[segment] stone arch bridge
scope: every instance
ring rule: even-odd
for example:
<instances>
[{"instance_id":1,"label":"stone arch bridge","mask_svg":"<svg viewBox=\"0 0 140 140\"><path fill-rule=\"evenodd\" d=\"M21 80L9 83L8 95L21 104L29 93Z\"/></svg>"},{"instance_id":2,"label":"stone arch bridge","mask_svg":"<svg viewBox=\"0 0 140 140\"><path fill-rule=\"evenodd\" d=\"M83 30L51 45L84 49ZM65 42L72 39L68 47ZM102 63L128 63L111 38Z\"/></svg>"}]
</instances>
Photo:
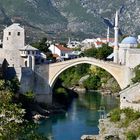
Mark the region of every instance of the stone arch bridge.
<instances>
[{"instance_id":1,"label":"stone arch bridge","mask_svg":"<svg viewBox=\"0 0 140 140\"><path fill-rule=\"evenodd\" d=\"M36 66L35 70L36 76L35 75L36 79L35 88L35 93L48 94L50 93L51 94L53 86L56 80L61 73L65 70L71 67L76 65L85 63L97 66L105 70L111 74L116 80L120 86L121 90L122 89L126 87L130 84L132 76L132 70L124 65L115 64L115 63L107 61L99 60L94 58L88 57L80 57L82 58L73 59L61 62L49 64L47 65L42 65Z\"/></svg>"}]
</instances>

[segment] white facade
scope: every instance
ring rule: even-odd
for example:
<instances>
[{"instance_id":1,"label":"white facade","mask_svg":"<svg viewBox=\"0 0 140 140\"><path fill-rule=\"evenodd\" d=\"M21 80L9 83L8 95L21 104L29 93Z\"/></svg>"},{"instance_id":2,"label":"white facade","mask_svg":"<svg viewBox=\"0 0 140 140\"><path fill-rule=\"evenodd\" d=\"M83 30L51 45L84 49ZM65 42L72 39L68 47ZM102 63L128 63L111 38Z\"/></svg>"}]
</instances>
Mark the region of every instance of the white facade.
<instances>
[{"instance_id":1,"label":"white facade","mask_svg":"<svg viewBox=\"0 0 140 140\"><path fill-rule=\"evenodd\" d=\"M49 48L49 50L53 53L51 54L56 54L60 56L61 56L61 51L53 44L51 44Z\"/></svg>"},{"instance_id":2,"label":"white facade","mask_svg":"<svg viewBox=\"0 0 140 140\"><path fill-rule=\"evenodd\" d=\"M69 54L71 54L73 52L72 49L66 48L61 45L52 45L54 44L50 45L49 49L51 50L52 54L56 54L61 58L68 58Z\"/></svg>"},{"instance_id":3,"label":"white facade","mask_svg":"<svg viewBox=\"0 0 140 140\"><path fill-rule=\"evenodd\" d=\"M137 47L138 43L136 38L134 37L129 37L131 36L124 38L122 41L119 45L118 55L118 59L117 61L121 64L125 65L130 68L133 68L140 64L140 49L138 48Z\"/></svg>"},{"instance_id":4,"label":"white facade","mask_svg":"<svg viewBox=\"0 0 140 140\"><path fill-rule=\"evenodd\" d=\"M67 47L70 48L76 48L80 46L78 45L82 44L78 41L70 41L70 38L67 44Z\"/></svg>"}]
</instances>

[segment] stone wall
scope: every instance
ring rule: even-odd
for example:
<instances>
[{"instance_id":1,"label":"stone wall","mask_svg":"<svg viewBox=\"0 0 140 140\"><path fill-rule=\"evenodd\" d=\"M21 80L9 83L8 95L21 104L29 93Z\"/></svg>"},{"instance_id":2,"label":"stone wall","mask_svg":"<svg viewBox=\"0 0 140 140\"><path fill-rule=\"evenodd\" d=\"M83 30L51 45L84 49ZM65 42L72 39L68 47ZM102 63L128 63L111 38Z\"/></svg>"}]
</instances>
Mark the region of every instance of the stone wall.
<instances>
[{"instance_id":1,"label":"stone wall","mask_svg":"<svg viewBox=\"0 0 140 140\"><path fill-rule=\"evenodd\" d=\"M25 93L29 91L33 91L34 87L34 72L29 68L21 68L21 71L22 75L20 81L20 91L21 93Z\"/></svg>"},{"instance_id":2,"label":"stone wall","mask_svg":"<svg viewBox=\"0 0 140 140\"><path fill-rule=\"evenodd\" d=\"M140 111L140 84L138 83L135 84L124 90L120 92L120 107L121 109L126 108L131 108L135 110Z\"/></svg>"},{"instance_id":3,"label":"stone wall","mask_svg":"<svg viewBox=\"0 0 140 140\"><path fill-rule=\"evenodd\" d=\"M51 88L48 83L49 79L48 81L49 75L48 76L49 72L49 65L39 65L35 66L35 71L34 75L35 73L34 77L35 75L34 84L34 91L36 94L36 100L39 102L48 103L49 105L52 101L52 92Z\"/></svg>"}]
</instances>

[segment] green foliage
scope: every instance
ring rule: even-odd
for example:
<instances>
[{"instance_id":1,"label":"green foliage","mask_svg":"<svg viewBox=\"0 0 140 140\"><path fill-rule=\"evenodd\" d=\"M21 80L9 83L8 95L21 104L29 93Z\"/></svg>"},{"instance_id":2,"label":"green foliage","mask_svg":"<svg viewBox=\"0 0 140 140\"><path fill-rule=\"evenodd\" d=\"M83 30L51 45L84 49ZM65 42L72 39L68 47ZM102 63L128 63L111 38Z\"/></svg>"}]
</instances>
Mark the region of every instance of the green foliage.
<instances>
[{"instance_id":1,"label":"green foliage","mask_svg":"<svg viewBox=\"0 0 140 140\"><path fill-rule=\"evenodd\" d=\"M42 38L42 40L38 42L32 44L32 46L40 50L40 51L45 53L47 57L47 59L53 59L53 57L51 51L49 50L50 44L48 42L47 38L43 37L45 38Z\"/></svg>"},{"instance_id":2,"label":"green foliage","mask_svg":"<svg viewBox=\"0 0 140 140\"><path fill-rule=\"evenodd\" d=\"M68 87L75 86L73 85L78 85L79 83L80 78L86 74L88 73L89 67L91 65L85 64L82 64L78 65L74 67L72 67L63 72L60 76L60 78L63 82L63 84L62 82L63 86Z\"/></svg>"},{"instance_id":3,"label":"green foliage","mask_svg":"<svg viewBox=\"0 0 140 140\"><path fill-rule=\"evenodd\" d=\"M116 108L118 109L113 109L115 110L111 111L110 115L111 114L110 120L113 122L117 122L120 121L120 113L121 113L120 109Z\"/></svg>"},{"instance_id":4,"label":"green foliage","mask_svg":"<svg viewBox=\"0 0 140 140\"><path fill-rule=\"evenodd\" d=\"M130 132L130 131L126 133L127 140L136 140L137 138L136 134L133 133L135 132Z\"/></svg>"},{"instance_id":5,"label":"green foliage","mask_svg":"<svg viewBox=\"0 0 140 140\"><path fill-rule=\"evenodd\" d=\"M132 110L134 109L127 108L120 111L126 115L124 116L126 116L121 125L121 126L126 127L131 123L131 122L140 118L140 112L136 111Z\"/></svg>"},{"instance_id":6,"label":"green foliage","mask_svg":"<svg viewBox=\"0 0 140 140\"><path fill-rule=\"evenodd\" d=\"M0 90L8 90L13 93L17 93L19 91L20 85L19 81L17 77L14 78L10 80L4 81L6 80L0 80Z\"/></svg>"},{"instance_id":7,"label":"green foliage","mask_svg":"<svg viewBox=\"0 0 140 140\"><path fill-rule=\"evenodd\" d=\"M139 65L134 68L135 76L136 77L132 78L132 81L133 83L140 82L140 65Z\"/></svg>"},{"instance_id":8,"label":"green foliage","mask_svg":"<svg viewBox=\"0 0 140 140\"><path fill-rule=\"evenodd\" d=\"M17 104L13 103L13 98L14 94L10 92L5 90L6 91L2 90L4 91L0 91L0 126L0 139L3 140L39 140L46 140L48 139L44 137L39 135L36 131L36 129L34 125L30 124L23 119L25 112L25 110L21 108L21 106Z\"/></svg>"},{"instance_id":9,"label":"green foliage","mask_svg":"<svg viewBox=\"0 0 140 140\"><path fill-rule=\"evenodd\" d=\"M102 47L98 48L92 48L84 51L84 55L90 57L94 57L98 59L106 60L107 56L109 56L113 51L113 49L112 48L107 45L109 44L103 44Z\"/></svg>"},{"instance_id":10,"label":"green foliage","mask_svg":"<svg viewBox=\"0 0 140 140\"><path fill-rule=\"evenodd\" d=\"M83 52L84 54L84 56L91 57L95 57L96 59L97 49L95 48L92 48L88 49Z\"/></svg>"},{"instance_id":11,"label":"green foliage","mask_svg":"<svg viewBox=\"0 0 140 140\"><path fill-rule=\"evenodd\" d=\"M100 77L96 75L93 75L91 76L83 82L84 87L88 89L95 90L96 90L101 86Z\"/></svg>"},{"instance_id":12,"label":"green foliage","mask_svg":"<svg viewBox=\"0 0 140 140\"><path fill-rule=\"evenodd\" d=\"M140 44L139 45L138 43L137 48L140 48Z\"/></svg>"},{"instance_id":13,"label":"green foliage","mask_svg":"<svg viewBox=\"0 0 140 140\"><path fill-rule=\"evenodd\" d=\"M5 86L5 81L4 80L0 80L0 90L4 90L6 85Z\"/></svg>"},{"instance_id":14,"label":"green foliage","mask_svg":"<svg viewBox=\"0 0 140 140\"><path fill-rule=\"evenodd\" d=\"M25 93L25 97L26 96L28 100L33 101L35 97L35 93L34 95L33 91L29 91Z\"/></svg>"},{"instance_id":15,"label":"green foliage","mask_svg":"<svg viewBox=\"0 0 140 140\"><path fill-rule=\"evenodd\" d=\"M133 111L135 110L128 108L126 108L121 110L119 109L114 109L113 112L112 110L110 114L111 114L110 120L113 122L119 122L121 128L122 127L128 127L132 121L133 122L135 120L139 119L140 117L140 112L136 111ZM122 119L120 119L121 114L124 114L126 116Z\"/></svg>"},{"instance_id":16,"label":"green foliage","mask_svg":"<svg viewBox=\"0 0 140 140\"><path fill-rule=\"evenodd\" d=\"M0 91L0 107L1 105L0 112L0 116L1 114L0 121L1 123L0 136L2 139L6 139L8 140L13 139L13 140L15 139L17 135L19 130L19 126L23 121L24 110L19 107L21 106L12 103L12 95L13 97L12 93L11 93L7 91Z\"/></svg>"},{"instance_id":17,"label":"green foliage","mask_svg":"<svg viewBox=\"0 0 140 140\"><path fill-rule=\"evenodd\" d=\"M66 88L59 87L61 88L59 88L55 90L56 94L62 94L67 95L67 93L65 89Z\"/></svg>"},{"instance_id":18,"label":"green foliage","mask_svg":"<svg viewBox=\"0 0 140 140\"><path fill-rule=\"evenodd\" d=\"M47 43L47 38L42 38L42 40L38 42L32 44L33 46L34 47L40 50L40 51L46 53L51 51L48 49L50 45L51 44Z\"/></svg>"},{"instance_id":19,"label":"green foliage","mask_svg":"<svg viewBox=\"0 0 140 140\"><path fill-rule=\"evenodd\" d=\"M6 81L6 86L8 89L10 91L14 93L17 93L19 91L20 85L19 81L17 77L14 78L8 81Z\"/></svg>"}]
</instances>

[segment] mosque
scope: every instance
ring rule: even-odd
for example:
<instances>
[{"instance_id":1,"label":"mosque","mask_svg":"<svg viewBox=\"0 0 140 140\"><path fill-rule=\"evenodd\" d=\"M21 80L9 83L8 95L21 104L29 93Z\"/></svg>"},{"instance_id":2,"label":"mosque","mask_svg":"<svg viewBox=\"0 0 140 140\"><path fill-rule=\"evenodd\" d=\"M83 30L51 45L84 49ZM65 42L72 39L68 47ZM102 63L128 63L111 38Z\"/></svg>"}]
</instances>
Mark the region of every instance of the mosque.
<instances>
[{"instance_id":1,"label":"mosque","mask_svg":"<svg viewBox=\"0 0 140 140\"><path fill-rule=\"evenodd\" d=\"M118 41L118 38L119 22L118 18L119 19L118 11L117 10L115 19L114 36L114 50L113 55L112 53L114 63L119 63L117 64L125 65L130 68L134 68L135 67L139 64L140 64L140 50L138 47L137 49L138 43L138 42L137 38L130 36L127 37L122 40L120 44Z\"/></svg>"}]
</instances>

